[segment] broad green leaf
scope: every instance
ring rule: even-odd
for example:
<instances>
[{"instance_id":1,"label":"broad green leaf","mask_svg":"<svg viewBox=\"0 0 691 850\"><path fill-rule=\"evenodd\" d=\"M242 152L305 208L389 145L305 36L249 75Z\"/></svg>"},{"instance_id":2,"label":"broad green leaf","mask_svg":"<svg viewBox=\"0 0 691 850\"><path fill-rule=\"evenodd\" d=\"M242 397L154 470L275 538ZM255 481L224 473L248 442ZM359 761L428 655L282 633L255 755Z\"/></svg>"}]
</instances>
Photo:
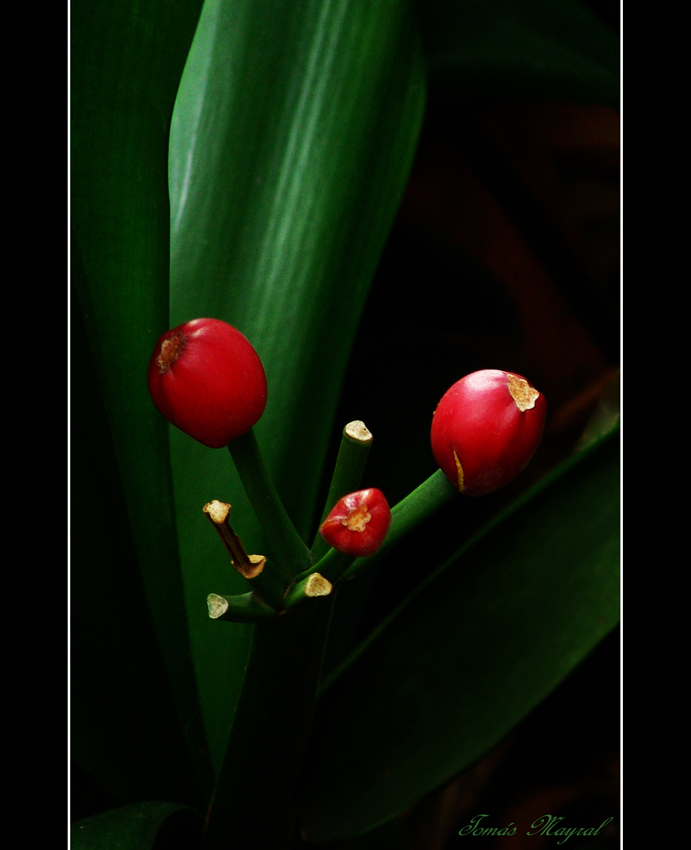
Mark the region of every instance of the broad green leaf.
<instances>
[{"instance_id":1,"label":"broad green leaf","mask_svg":"<svg viewBox=\"0 0 691 850\"><path fill-rule=\"evenodd\" d=\"M425 0L418 4L420 27L432 86L458 96L529 97L545 97L601 103L615 108L619 103L619 47L617 35L578 0Z\"/></svg>"},{"instance_id":2,"label":"broad green leaf","mask_svg":"<svg viewBox=\"0 0 691 850\"><path fill-rule=\"evenodd\" d=\"M177 804L165 802L136 803L76 822L71 825L70 845L73 850L154 850L188 850L196 845L201 834L202 820L195 810Z\"/></svg>"},{"instance_id":3,"label":"broad green leaf","mask_svg":"<svg viewBox=\"0 0 691 850\"><path fill-rule=\"evenodd\" d=\"M171 323L211 314L239 328L255 344L267 370L269 397L266 413L255 429L278 488L300 532L307 536L320 508L315 502L346 364L371 279L405 184L418 133L425 94L422 62L409 5L396 1L367 3L278 0L209 0L205 6L177 99L170 150L171 220ZM250 551L271 556L226 452L206 449L180 434L172 435L176 506L195 662L200 675L204 716L216 765L222 756L247 657L247 628L208 621L204 601L209 592L238 592L239 584L200 509L216 497L233 504L232 523Z\"/></svg>"},{"instance_id":4,"label":"broad green leaf","mask_svg":"<svg viewBox=\"0 0 691 850\"><path fill-rule=\"evenodd\" d=\"M619 444L614 434L579 454L552 476L538 484L492 524L491 533L481 534L428 580L373 637L320 702L312 765L304 805L304 827L311 840L332 840L359 834L401 811L475 761L496 744L561 681L616 624L619 614Z\"/></svg>"},{"instance_id":5,"label":"broad green leaf","mask_svg":"<svg viewBox=\"0 0 691 850\"><path fill-rule=\"evenodd\" d=\"M73 298L71 328L72 360L72 478L71 625L71 744L73 756L119 800L125 802L158 795L195 802L201 795L195 786L193 766L187 753L151 618L129 522L116 456L80 309Z\"/></svg>"},{"instance_id":6,"label":"broad green leaf","mask_svg":"<svg viewBox=\"0 0 691 850\"><path fill-rule=\"evenodd\" d=\"M88 434L89 446L73 442L74 457L93 460L88 491L79 492L73 513L72 548L76 562L99 575L93 585L82 570L73 576L73 616L92 610L86 636L91 648L107 645L110 658L124 628L132 645L142 644L141 657L153 661L152 682L167 677L178 713L177 732L169 736L165 759L152 752L149 720L129 724L129 750L140 754L127 768L150 793L170 780L169 757L185 762L184 733L195 739L193 753L203 746L193 721L198 706L191 666L174 520L167 429L149 400L144 376L153 345L168 320L169 210L167 183L167 143L174 97L200 9L200 2L113 0L107 2L76 0L71 7L71 154L74 281L85 338L77 366L92 360L93 371L74 387L73 419L89 416L103 403L97 431ZM99 669L100 710L80 719L86 739L108 741L122 734L121 717L146 717L151 689L139 687L137 677L124 683ZM117 793L129 793L117 754L114 759L89 766ZM94 668L75 665L71 670L75 688L86 694L94 683ZM133 595L93 598L89 594L102 585L128 589ZM79 754L98 762L93 751ZM77 635L85 623L76 622ZM152 624L159 641L154 644Z\"/></svg>"}]
</instances>

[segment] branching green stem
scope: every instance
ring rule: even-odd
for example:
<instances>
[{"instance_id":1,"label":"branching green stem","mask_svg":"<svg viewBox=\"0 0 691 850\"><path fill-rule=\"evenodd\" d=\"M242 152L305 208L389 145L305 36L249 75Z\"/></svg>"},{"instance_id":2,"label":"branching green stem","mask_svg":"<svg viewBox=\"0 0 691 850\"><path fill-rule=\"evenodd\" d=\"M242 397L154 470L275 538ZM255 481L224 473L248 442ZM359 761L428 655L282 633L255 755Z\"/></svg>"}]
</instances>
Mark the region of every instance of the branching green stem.
<instances>
[{"instance_id":1,"label":"branching green stem","mask_svg":"<svg viewBox=\"0 0 691 850\"><path fill-rule=\"evenodd\" d=\"M292 564L294 579L286 597L287 610L278 616L253 626L252 648L242 690L208 820L203 850L227 850L230 846L250 850L288 846L296 831L299 780L312 721L323 657L336 588L328 588L326 596L312 595L324 592L324 587L312 587L316 572L333 584L344 574L349 577L378 557L353 560L331 549L313 568L304 557L304 544L296 545L292 522L286 532L286 516L263 468L253 437L232 451L240 474L265 528L268 521L276 522L284 535L269 542ZM393 509L391 530L380 552L387 549L457 494L442 472L437 472ZM227 600L235 610L230 616L252 616L261 612L251 594ZM211 602L223 606L226 600L218 596ZM253 476L258 476L263 487L257 487ZM302 569L295 568L301 559Z\"/></svg>"},{"instance_id":2,"label":"branching green stem","mask_svg":"<svg viewBox=\"0 0 691 850\"><path fill-rule=\"evenodd\" d=\"M254 432L251 429L248 433L231 442L228 447L250 501L266 535L268 544L271 548L281 568L292 576L309 568L311 561L309 550L295 528L283 505L264 463Z\"/></svg>"}]
</instances>

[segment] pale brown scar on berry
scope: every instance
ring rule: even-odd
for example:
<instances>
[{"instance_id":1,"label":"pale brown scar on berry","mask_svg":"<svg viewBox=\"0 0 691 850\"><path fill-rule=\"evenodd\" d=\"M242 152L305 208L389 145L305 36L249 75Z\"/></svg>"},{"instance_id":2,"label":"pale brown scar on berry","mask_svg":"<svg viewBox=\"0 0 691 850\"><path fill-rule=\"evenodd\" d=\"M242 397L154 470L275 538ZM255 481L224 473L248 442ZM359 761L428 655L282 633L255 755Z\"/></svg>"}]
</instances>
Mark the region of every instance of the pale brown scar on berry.
<instances>
[{"instance_id":1,"label":"pale brown scar on berry","mask_svg":"<svg viewBox=\"0 0 691 850\"><path fill-rule=\"evenodd\" d=\"M532 387L526 380L511 374L508 375L508 385L509 391L518 408L522 412L534 408L537 398L539 398L540 393Z\"/></svg>"},{"instance_id":2,"label":"pale brown scar on berry","mask_svg":"<svg viewBox=\"0 0 691 850\"><path fill-rule=\"evenodd\" d=\"M363 532L367 524L371 519L371 513L367 510L367 505L363 503L349 513L347 517L341 520L341 523L351 531Z\"/></svg>"}]
</instances>

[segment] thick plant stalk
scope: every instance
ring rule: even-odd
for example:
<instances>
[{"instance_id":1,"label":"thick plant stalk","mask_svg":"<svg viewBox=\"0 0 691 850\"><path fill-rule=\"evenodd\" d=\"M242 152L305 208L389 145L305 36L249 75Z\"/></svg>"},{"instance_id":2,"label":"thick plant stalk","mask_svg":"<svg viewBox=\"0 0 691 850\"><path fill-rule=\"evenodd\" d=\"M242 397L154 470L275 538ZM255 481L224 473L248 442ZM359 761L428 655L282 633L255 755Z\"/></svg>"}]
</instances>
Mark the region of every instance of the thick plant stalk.
<instances>
[{"instance_id":1,"label":"thick plant stalk","mask_svg":"<svg viewBox=\"0 0 691 850\"><path fill-rule=\"evenodd\" d=\"M324 650L334 598L330 596L306 600L300 607L266 623L254 626L251 653L241 696L209 815L204 840L204 850L226 850L237 847L246 850L282 850L289 847L296 834L298 786L305 751L311 727Z\"/></svg>"}]
</instances>

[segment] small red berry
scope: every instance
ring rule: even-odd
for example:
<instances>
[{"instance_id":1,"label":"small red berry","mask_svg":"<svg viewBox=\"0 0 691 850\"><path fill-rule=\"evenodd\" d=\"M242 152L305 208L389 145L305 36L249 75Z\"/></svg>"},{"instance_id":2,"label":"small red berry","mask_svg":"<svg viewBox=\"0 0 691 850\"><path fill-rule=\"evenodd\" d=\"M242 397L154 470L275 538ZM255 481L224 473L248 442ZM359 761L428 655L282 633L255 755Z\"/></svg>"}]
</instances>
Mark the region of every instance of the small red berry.
<instances>
[{"instance_id":1,"label":"small red berry","mask_svg":"<svg viewBox=\"0 0 691 850\"><path fill-rule=\"evenodd\" d=\"M488 494L508 483L526 467L534 454L540 441L545 421L547 408L544 396L532 387L527 380L519 375L498 370L481 370L466 376L453 385L441 399L434 414L431 430L432 451L439 466L456 488L465 495L476 496Z\"/></svg>"},{"instance_id":2,"label":"small red berry","mask_svg":"<svg viewBox=\"0 0 691 850\"><path fill-rule=\"evenodd\" d=\"M320 533L329 545L340 552L357 557L364 557L374 554L382 544L388 532L391 521L391 514L389 506L382 492L374 487L343 496L336 504L320 528Z\"/></svg>"},{"instance_id":3,"label":"small red berry","mask_svg":"<svg viewBox=\"0 0 691 850\"><path fill-rule=\"evenodd\" d=\"M223 321L201 317L165 332L156 343L148 368L148 388L154 404L166 419L184 432L208 447L220 448L249 431L261 416L266 406L267 388L265 373L258 354L243 334Z\"/></svg>"}]
</instances>

